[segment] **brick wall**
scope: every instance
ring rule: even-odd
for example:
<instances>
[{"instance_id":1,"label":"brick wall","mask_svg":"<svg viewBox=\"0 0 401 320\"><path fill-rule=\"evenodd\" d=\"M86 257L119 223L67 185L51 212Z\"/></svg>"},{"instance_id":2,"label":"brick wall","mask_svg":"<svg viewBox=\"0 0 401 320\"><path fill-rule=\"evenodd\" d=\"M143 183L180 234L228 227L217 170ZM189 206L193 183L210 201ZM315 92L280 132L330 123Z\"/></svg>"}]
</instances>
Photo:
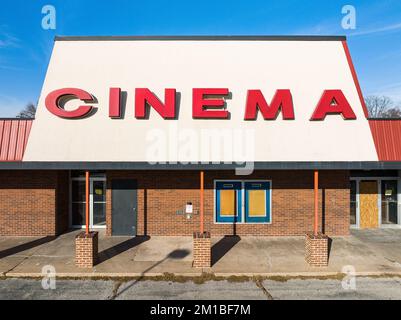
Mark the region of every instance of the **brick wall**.
<instances>
[{"instance_id":1,"label":"brick wall","mask_svg":"<svg viewBox=\"0 0 401 320\"><path fill-rule=\"evenodd\" d=\"M27 236L40 236L60 234L68 229L68 171L0 171L0 235ZM185 215L177 215L176 210L183 210L186 202L192 202L195 210L199 210L199 171L108 171L107 176L107 208L106 212L107 234L111 235L111 178L127 178L136 179L138 183L138 235L190 235L199 230L199 215L193 215L192 219L186 219ZM206 171L205 176L205 229L215 235L301 235L312 230L313 216L313 171L258 171L245 179L261 179L272 180L272 224L214 224L214 179L239 179L232 171ZM319 195L320 220L325 224L319 228L329 235L349 235L349 171L321 171Z\"/></svg>"},{"instance_id":2,"label":"brick wall","mask_svg":"<svg viewBox=\"0 0 401 320\"><path fill-rule=\"evenodd\" d=\"M51 236L65 231L68 227L68 172L62 171L0 171L0 236Z\"/></svg>"},{"instance_id":3,"label":"brick wall","mask_svg":"<svg viewBox=\"0 0 401 320\"><path fill-rule=\"evenodd\" d=\"M316 235L312 233L307 233L305 237L305 259L308 264L312 266L323 267L328 265L328 259L329 251L328 253L329 240L327 236L320 233Z\"/></svg>"},{"instance_id":4,"label":"brick wall","mask_svg":"<svg viewBox=\"0 0 401 320\"><path fill-rule=\"evenodd\" d=\"M313 229L313 171L258 171L249 176L242 179L259 179L272 180L272 224L215 224L214 219L214 179L239 179L232 171L206 171L205 176L205 229L215 235L302 235ZM138 235L190 235L199 230L199 216L195 215L188 221L185 216L176 214L176 210L183 210L186 202L192 202L196 211L199 209L199 172L195 171L108 171L107 176L107 209L106 213L107 227L107 234L111 235L111 179L116 178L136 179L138 183ZM350 198L349 187L349 171L320 171L319 203L320 213L319 221L323 221L319 228L329 235L349 235Z\"/></svg>"},{"instance_id":5,"label":"brick wall","mask_svg":"<svg viewBox=\"0 0 401 320\"><path fill-rule=\"evenodd\" d=\"M83 268L91 268L97 263L98 259L98 232L92 232L88 234L82 232L76 236L75 241L75 262L76 266Z\"/></svg>"},{"instance_id":6,"label":"brick wall","mask_svg":"<svg viewBox=\"0 0 401 320\"><path fill-rule=\"evenodd\" d=\"M196 268L207 268L211 267L211 242L210 233L207 232L202 234L199 232L194 232L193 239L193 262L192 266Z\"/></svg>"}]
</instances>

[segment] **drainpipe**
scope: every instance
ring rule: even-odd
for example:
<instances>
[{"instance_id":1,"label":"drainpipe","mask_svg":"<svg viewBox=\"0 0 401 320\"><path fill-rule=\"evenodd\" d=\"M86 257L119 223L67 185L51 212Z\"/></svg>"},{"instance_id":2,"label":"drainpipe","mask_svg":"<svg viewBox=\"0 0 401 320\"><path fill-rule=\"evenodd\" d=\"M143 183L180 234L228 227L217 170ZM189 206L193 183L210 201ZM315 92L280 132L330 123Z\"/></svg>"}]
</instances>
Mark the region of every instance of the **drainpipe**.
<instances>
[{"instance_id":1,"label":"drainpipe","mask_svg":"<svg viewBox=\"0 0 401 320\"><path fill-rule=\"evenodd\" d=\"M202 235L204 232L204 171L201 171L200 174L200 231Z\"/></svg>"},{"instance_id":2,"label":"drainpipe","mask_svg":"<svg viewBox=\"0 0 401 320\"><path fill-rule=\"evenodd\" d=\"M318 232L318 186L319 174L317 170L315 170L314 173L314 235L317 236Z\"/></svg>"},{"instance_id":3,"label":"drainpipe","mask_svg":"<svg viewBox=\"0 0 401 320\"><path fill-rule=\"evenodd\" d=\"M89 171L86 171L86 185L85 183L86 191L86 206L85 210L86 218L86 234L89 234Z\"/></svg>"}]
</instances>

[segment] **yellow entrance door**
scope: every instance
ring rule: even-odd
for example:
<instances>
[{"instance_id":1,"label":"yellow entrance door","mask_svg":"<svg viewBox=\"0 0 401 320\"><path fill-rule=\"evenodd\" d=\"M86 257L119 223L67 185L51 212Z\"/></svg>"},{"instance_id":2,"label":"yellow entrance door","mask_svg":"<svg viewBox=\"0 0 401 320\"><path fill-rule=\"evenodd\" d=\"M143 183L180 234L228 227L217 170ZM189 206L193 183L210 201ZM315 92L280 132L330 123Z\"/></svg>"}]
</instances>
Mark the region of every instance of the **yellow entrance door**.
<instances>
[{"instance_id":1,"label":"yellow entrance door","mask_svg":"<svg viewBox=\"0 0 401 320\"><path fill-rule=\"evenodd\" d=\"M360 229L371 228L378 228L378 212L379 214L378 205L378 185L377 181L360 181L359 191L360 213Z\"/></svg>"}]
</instances>

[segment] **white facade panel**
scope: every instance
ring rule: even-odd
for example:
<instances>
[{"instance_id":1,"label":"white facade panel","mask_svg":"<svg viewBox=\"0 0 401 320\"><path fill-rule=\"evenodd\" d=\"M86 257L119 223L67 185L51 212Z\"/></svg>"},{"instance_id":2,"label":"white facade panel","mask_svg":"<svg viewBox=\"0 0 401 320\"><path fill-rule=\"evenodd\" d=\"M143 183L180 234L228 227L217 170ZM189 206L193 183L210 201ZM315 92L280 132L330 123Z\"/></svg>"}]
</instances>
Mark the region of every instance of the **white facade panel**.
<instances>
[{"instance_id":1,"label":"white facade panel","mask_svg":"<svg viewBox=\"0 0 401 320\"><path fill-rule=\"evenodd\" d=\"M177 161L314 161L378 161L368 122L365 117L341 41L56 41L40 98L37 112L23 161L149 161L154 162ZM94 95L97 99L96 112L90 117L75 120L59 118L48 111L44 105L46 96L54 90L67 87L80 88ZM260 113L257 121L244 121L246 95L248 89L260 89L269 103L277 89L291 89L296 120L282 120L281 113L276 120L264 121ZM164 100L164 88L175 88L180 95L178 120L163 120L153 108L148 119L139 120L134 117L134 88L148 88ZM192 119L192 88L228 88L233 95L227 101L227 108L231 114L230 120L204 119ZM357 120L345 120L339 115L328 115L324 121L313 121L309 120L323 92L328 89L341 89L357 116ZM108 117L109 87L118 87L127 92L125 114L123 119L112 119ZM204 136L224 136L221 140L213 137L214 145L208 144ZM73 101L65 107L70 108L84 103L80 101Z\"/></svg>"}]
</instances>

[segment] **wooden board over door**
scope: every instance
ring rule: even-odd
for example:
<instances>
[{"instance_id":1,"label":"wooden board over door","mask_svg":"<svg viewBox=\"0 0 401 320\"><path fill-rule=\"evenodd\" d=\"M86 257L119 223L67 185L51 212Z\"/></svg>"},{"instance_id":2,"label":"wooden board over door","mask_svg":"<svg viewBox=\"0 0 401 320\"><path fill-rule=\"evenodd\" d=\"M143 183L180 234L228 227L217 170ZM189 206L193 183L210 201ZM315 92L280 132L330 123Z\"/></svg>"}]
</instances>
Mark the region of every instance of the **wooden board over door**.
<instances>
[{"instance_id":1,"label":"wooden board over door","mask_svg":"<svg viewBox=\"0 0 401 320\"><path fill-rule=\"evenodd\" d=\"M378 228L378 216L379 212L378 207L378 181L360 181L359 191L360 213L360 229L373 228Z\"/></svg>"}]
</instances>

